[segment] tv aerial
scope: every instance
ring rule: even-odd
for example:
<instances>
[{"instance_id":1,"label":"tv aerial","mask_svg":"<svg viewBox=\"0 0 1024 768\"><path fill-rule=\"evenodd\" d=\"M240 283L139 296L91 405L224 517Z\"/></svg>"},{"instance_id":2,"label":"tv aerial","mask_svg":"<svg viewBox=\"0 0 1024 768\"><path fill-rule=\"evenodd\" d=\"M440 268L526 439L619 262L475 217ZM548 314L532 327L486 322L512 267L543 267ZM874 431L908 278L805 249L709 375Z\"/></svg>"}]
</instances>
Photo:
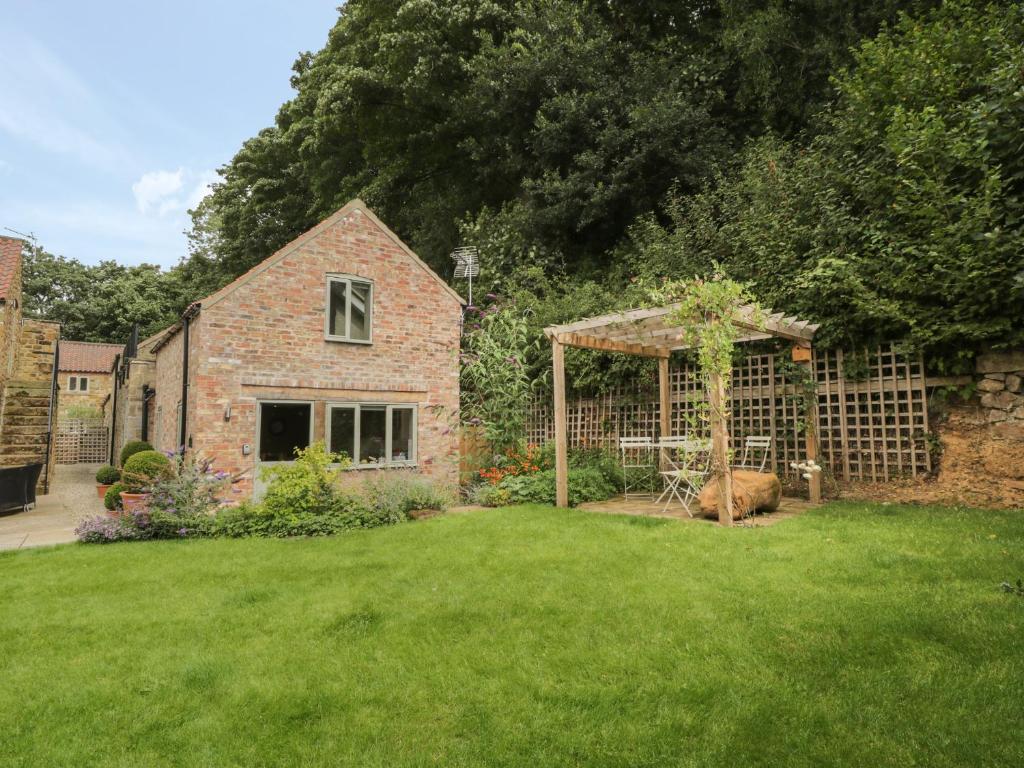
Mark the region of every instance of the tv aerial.
<instances>
[{"instance_id":1,"label":"tv aerial","mask_svg":"<svg viewBox=\"0 0 1024 768\"><path fill-rule=\"evenodd\" d=\"M451 254L451 258L455 261L455 278L464 278L468 280L468 305L473 306L472 290L473 278L479 276L479 253L476 246L461 246L454 249Z\"/></svg>"}]
</instances>

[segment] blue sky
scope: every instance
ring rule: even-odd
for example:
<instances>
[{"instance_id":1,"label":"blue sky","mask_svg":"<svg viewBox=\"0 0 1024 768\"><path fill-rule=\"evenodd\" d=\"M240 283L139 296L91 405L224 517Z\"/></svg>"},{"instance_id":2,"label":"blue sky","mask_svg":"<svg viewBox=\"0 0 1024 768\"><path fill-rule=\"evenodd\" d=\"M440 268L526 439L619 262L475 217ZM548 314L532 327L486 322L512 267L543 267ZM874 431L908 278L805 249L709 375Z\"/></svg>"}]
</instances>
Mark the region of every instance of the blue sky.
<instances>
[{"instance_id":1,"label":"blue sky","mask_svg":"<svg viewBox=\"0 0 1024 768\"><path fill-rule=\"evenodd\" d=\"M271 123L280 104L291 96L290 68L299 51L321 49L337 16L338 0L223 0L159 2L0 0L0 233L10 235L3 227L33 233L47 250L89 263L109 258L128 265L144 262L173 266L186 252L187 209L201 198L219 166L228 161L244 140Z\"/></svg>"}]
</instances>

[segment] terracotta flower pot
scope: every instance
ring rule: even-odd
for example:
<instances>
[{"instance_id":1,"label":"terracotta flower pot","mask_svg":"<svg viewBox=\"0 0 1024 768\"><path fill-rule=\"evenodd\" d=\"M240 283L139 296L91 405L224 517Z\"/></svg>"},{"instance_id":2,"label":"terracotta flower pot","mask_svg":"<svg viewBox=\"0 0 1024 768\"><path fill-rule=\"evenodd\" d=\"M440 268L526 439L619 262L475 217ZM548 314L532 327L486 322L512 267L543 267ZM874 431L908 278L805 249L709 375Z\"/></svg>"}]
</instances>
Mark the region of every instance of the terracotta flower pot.
<instances>
[{"instance_id":1,"label":"terracotta flower pot","mask_svg":"<svg viewBox=\"0 0 1024 768\"><path fill-rule=\"evenodd\" d=\"M97 484L97 493L100 500L104 500L106 492L110 488L112 484Z\"/></svg>"},{"instance_id":2,"label":"terracotta flower pot","mask_svg":"<svg viewBox=\"0 0 1024 768\"><path fill-rule=\"evenodd\" d=\"M123 512L129 514L138 511L144 511L148 508L149 493L138 493L120 492Z\"/></svg>"}]
</instances>

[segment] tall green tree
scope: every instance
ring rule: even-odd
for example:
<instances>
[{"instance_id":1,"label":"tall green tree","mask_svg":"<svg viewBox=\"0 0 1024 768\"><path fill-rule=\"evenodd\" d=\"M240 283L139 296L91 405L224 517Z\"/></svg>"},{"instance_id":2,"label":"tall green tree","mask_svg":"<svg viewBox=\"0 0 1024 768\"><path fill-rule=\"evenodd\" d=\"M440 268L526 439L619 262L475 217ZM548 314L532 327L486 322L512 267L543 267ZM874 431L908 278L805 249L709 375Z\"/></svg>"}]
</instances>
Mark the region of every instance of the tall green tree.
<instances>
[{"instance_id":1,"label":"tall green tree","mask_svg":"<svg viewBox=\"0 0 1024 768\"><path fill-rule=\"evenodd\" d=\"M23 292L25 313L62 323L62 338L100 342L126 342L134 324L138 324L144 336L172 323L186 304L184 288L176 272L165 272L155 265L124 266L111 261L104 261L94 266L85 265L76 260L54 255L37 245L32 245L25 254L23 270Z\"/></svg>"},{"instance_id":2,"label":"tall green tree","mask_svg":"<svg viewBox=\"0 0 1024 768\"><path fill-rule=\"evenodd\" d=\"M823 322L819 337L822 343L857 344L876 338L907 338L946 361L966 360L981 344L1024 343L1024 88L1024 10L1018 5L985 5L956 0L920 20L907 16L857 50L854 65L836 76L837 102L822 114L817 135L805 146L770 137L749 144L734 172L720 176L701 194L678 197L668 205L674 225L666 230L650 217L634 226L634 271L649 274L704 274L719 262L735 277L750 281L761 300Z\"/></svg>"},{"instance_id":3,"label":"tall green tree","mask_svg":"<svg viewBox=\"0 0 1024 768\"><path fill-rule=\"evenodd\" d=\"M362 197L437 270L448 270L447 252L459 241L459 223L515 228L527 247L545 247L553 256L547 268L569 272L608 269L612 250L636 216L653 211L673 184L684 193L694 192L751 137L770 129L788 136L806 128L808 116L831 96L828 73L850 60L849 48L905 8L923 7L927 2L834 3L823 0L717 0L590 0L578 4L554 0L348 0L323 50L299 57L294 68L295 97L282 106L273 125L246 142L222 173L223 181L195 217L203 273L232 278L354 196Z\"/></svg>"}]
</instances>

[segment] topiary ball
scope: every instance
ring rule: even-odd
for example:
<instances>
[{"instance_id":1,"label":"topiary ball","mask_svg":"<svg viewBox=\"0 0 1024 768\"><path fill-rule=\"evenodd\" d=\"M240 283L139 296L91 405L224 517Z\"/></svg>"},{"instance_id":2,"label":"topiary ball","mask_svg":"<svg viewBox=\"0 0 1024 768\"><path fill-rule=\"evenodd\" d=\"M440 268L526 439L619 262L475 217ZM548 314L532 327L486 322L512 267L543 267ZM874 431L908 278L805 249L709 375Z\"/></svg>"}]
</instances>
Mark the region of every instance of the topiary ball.
<instances>
[{"instance_id":1,"label":"topiary ball","mask_svg":"<svg viewBox=\"0 0 1024 768\"><path fill-rule=\"evenodd\" d=\"M137 440L130 441L124 445L120 453L120 463L123 468L128 459L132 456L143 451L149 451L153 450L153 446L148 441Z\"/></svg>"},{"instance_id":2,"label":"topiary ball","mask_svg":"<svg viewBox=\"0 0 1024 768\"><path fill-rule=\"evenodd\" d=\"M107 510L112 511L121 507L120 493L126 490L126 486L120 482L115 482L106 492L104 496L104 505Z\"/></svg>"},{"instance_id":3,"label":"topiary ball","mask_svg":"<svg viewBox=\"0 0 1024 768\"><path fill-rule=\"evenodd\" d=\"M125 463L122 477L130 492L142 492L156 480L168 476L171 472L171 462L163 453L153 450L145 450L132 455Z\"/></svg>"},{"instance_id":4,"label":"topiary ball","mask_svg":"<svg viewBox=\"0 0 1024 768\"><path fill-rule=\"evenodd\" d=\"M121 471L110 465L104 465L98 469L95 478L97 483L103 485L110 485L120 480Z\"/></svg>"}]
</instances>

